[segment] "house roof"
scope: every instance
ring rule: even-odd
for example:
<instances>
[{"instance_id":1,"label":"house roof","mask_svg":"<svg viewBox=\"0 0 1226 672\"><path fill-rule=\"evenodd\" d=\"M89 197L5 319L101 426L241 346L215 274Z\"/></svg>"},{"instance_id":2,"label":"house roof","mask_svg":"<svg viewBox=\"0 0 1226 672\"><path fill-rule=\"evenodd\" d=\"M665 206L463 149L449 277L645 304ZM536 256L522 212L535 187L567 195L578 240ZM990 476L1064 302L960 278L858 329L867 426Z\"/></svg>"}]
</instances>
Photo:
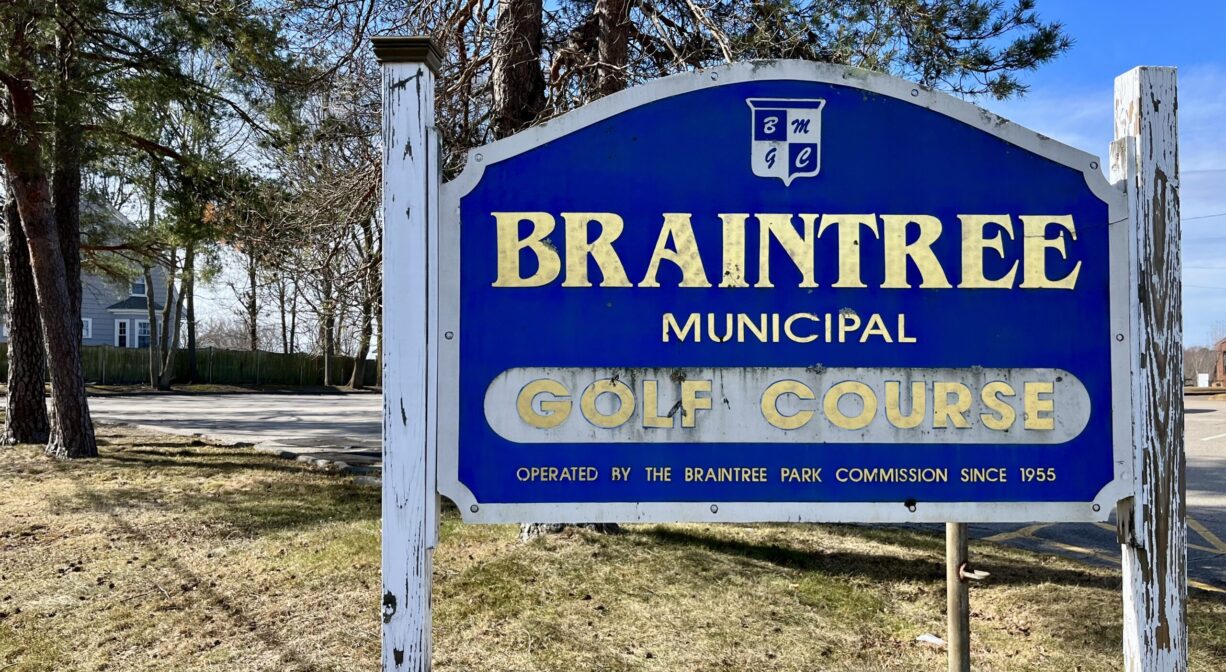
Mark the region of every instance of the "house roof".
<instances>
[{"instance_id":1,"label":"house roof","mask_svg":"<svg viewBox=\"0 0 1226 672\"><path fill-rule=\"evenodd\" d=\"M111 311L148 311L147 297L139 296L131 296L126 299L107 307L106 310ZM154 300L153 307L155 311L160 311L163 307Z\"/></svg>"}]
</instances>

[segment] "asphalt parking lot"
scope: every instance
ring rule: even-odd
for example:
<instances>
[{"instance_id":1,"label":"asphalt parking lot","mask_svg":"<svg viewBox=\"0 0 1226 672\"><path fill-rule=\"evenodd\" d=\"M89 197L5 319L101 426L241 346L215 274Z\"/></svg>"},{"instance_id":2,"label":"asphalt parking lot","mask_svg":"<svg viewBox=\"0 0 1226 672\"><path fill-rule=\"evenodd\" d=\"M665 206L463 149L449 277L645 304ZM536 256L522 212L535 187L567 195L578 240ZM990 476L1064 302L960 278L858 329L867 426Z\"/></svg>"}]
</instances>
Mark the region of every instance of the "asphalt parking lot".
<instances>
[{"instance_id":1,"label":"asphalt parking lot","mask_svg":"<svg viewBox=\"0 0 1226 672\"><path fill-rule=\"evenodd\" d=\"M1226 400L1213 400L1202 397L1186 397L1185 447L1187 463L1187 499L1188 555L1190 587L1226 594L1226 522ZM1120 558L1114 522L1090 524L976 525L970 527L971 536L1047 553L1076 557L1092 563L1119 566Z\"/></svg>"}]
</instances>

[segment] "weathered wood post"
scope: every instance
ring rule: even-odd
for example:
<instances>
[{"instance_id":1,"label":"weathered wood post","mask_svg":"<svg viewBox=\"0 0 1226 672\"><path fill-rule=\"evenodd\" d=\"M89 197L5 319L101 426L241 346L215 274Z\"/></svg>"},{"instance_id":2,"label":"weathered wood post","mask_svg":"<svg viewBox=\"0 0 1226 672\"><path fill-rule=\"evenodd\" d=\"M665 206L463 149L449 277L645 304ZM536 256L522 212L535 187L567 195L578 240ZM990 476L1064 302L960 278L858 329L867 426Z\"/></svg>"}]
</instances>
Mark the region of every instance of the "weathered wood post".
<instances>
[{"instance_id":1,"label":"weathered wood post","mask_svg":"<svg viewBox=\"0 0 1226 672\"><path fill-rule=\"evenodd\" d=\"M970 629L969 588L961 573L968 562L968 544L967 527L965 523L946 523L946 530L947 630L948 672L970 672Z\"/></svg>"},{"instance_id":2,"label":"weathered wood post","mask_svg":"<svg viewBox=\"0 0 1226 672\"><path fill-rule=\"evenodd\" d=\"M386 671L424 672L431 668L431 609L432 555L437 533L437 512L434 366L437 344L432 331L436 321L436 284L430 279L436 274L439 176L437 139L434 126L434 79L442 54L428 37L389 37L373 39L375 53L382 66L383 124L383 183L384 259L396 261L383 272L385 337L383 348L382 620L382 669Z\"/></svg>"},{"instance_id":3,"label":"weathered wood post","mask_svg":"<svg viewBox=\"0 0 1226 672\"><path fill-rule=\"evenodd\" d=\"M1183 671L1187 669L1187 634L1186 613L1187 575L1183 430L1180 220L1178 180L1176 69L1141 66L1122 75L1115 80L1115 140L1111 149L1111 180L1125 185L1134 234L1130 238L1135 262L1130 269L1130 321L1135 477L1131 504L1126 500L1119 507L1122 550L1124 622L1123 642L1125 669L1131 672Z\"/></svg>"}]
</instances>

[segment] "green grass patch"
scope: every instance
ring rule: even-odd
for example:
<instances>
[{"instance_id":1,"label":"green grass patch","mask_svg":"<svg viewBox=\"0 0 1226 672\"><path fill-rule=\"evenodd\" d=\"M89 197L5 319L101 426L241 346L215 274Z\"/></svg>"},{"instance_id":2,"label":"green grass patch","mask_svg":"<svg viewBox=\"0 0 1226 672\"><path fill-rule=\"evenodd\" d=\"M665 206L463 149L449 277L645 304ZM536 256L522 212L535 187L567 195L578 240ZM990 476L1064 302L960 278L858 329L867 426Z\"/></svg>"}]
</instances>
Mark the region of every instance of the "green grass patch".
<instances>
[{"instance_id":1,"label":"green grass patch","mask_svg":"<svg viewBox=\"0 0 1226 672\"><path fill-rule=\"evenodd\" d=\"M94 461L52 462L30 445L0 451L0 672L95 671L372 670L379 660L380 491L340 476L250 451L124 428L102 428L102 457ZM641 525L612 536L572 530L522 544L514 526L464 526L453 508L445 508L435 560L435 669L444 672L814 670L878 671L945 670L944 653L916 643L917 635L944 633L943 543L941 537L917 530L815 525ZM972 592L973 656L976 670L1119 670L1121 617L1118 572L984 543L972 545L975 563L993 576ZM1226 600L1195 591L1189 605L1194 672L1226 670Z\"/></svg>"}]
</instances>

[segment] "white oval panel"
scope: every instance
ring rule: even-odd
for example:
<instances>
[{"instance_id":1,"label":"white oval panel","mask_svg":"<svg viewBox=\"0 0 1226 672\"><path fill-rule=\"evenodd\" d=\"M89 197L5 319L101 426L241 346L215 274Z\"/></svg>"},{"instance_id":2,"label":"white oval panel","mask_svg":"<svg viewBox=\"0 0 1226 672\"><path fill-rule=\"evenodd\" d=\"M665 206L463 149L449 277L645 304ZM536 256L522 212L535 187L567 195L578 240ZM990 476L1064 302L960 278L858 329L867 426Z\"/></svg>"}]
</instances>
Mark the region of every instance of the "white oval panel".
<instances>
[{"instance_id":1,"label":"white oval panel","mask_svg":"<svg viewBox=\"0 0 1226 672\"><path fill-rule=\"evenodd\" d=\"M511 369L500 374L487 389L483 406L488 424L503 438L521 443L778 443L1057 444L1072 440L1087 426L1091 404L1086 389L1071 373L1058 369L955 368L580 368L531 367Z\"/></svg>"}]
</instances>

